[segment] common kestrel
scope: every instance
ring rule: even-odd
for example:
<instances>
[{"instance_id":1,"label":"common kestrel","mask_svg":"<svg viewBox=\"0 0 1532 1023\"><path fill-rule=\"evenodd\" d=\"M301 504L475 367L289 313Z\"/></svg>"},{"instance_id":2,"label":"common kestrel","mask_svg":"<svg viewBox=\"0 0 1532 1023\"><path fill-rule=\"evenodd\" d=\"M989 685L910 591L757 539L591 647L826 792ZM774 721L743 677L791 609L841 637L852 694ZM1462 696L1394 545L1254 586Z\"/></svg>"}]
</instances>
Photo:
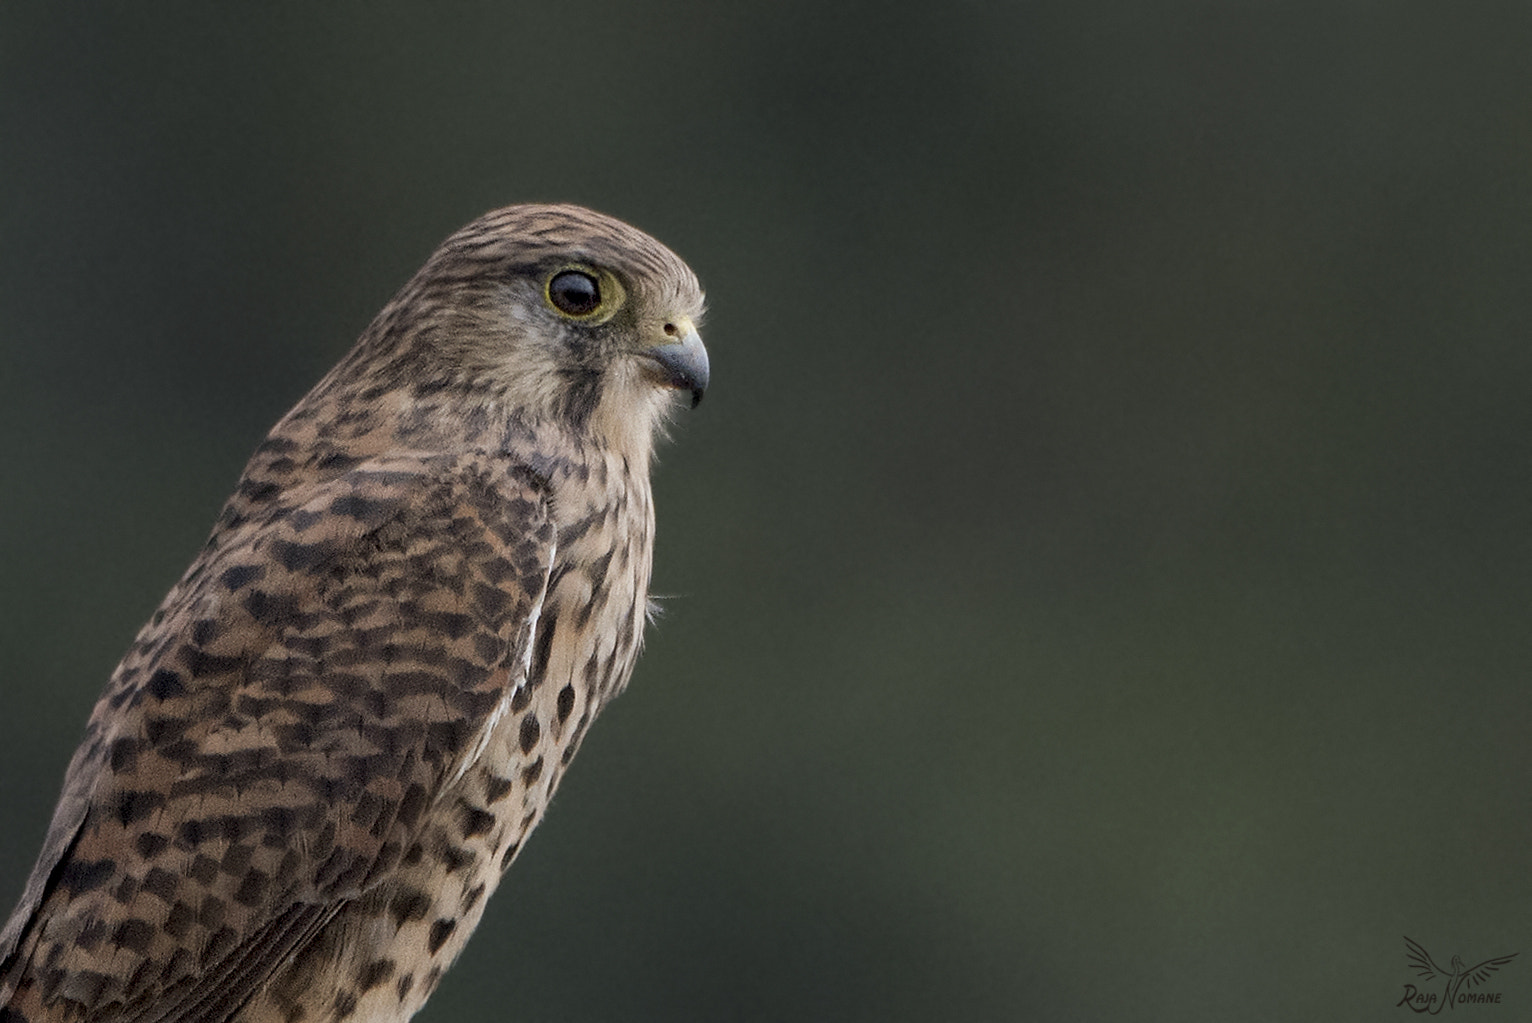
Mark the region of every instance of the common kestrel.
<instances>
[{"instance_id":1,"label":"common kestrel","mask_svg":"<svg viewBox=\"0 0 1532 1023\"><path fill-rule=\"evenodd\" d=\"M654 520L649 474L654 439L678 389L699 401L710 371L697 330L704 298L691 269L659 242L620 221L576 206L524 205L491 212L450 237L374 320L348 355L277 425L254 454L204 548L142 631L110 680L71 763L42 853L0 938L0 1023L304 1023L405 1020L421 1007L478 922L488 896L531 832L596 713L627 684L646 623Z\"/></svg>"}]
</instances>

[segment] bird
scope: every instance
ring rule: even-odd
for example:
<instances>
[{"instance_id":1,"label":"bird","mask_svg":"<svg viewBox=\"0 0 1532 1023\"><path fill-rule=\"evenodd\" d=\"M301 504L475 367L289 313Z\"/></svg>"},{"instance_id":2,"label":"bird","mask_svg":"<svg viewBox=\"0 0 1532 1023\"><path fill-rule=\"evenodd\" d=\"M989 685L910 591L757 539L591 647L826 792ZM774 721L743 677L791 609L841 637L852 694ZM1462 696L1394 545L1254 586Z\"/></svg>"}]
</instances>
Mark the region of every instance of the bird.
<instances>
[{"instance_id":1,"label":"bird","mask_svg":"<svg viewBox=\"0 0 1532 1023\"><path fill-rule=\"evenodd\" d=\"M1415 941L1405 936L1408 962L1417 975L1426 980L1441 978L1445 981L1442 1000L1428 1011L1432 1014L1438 1014L1443 1007L1450 1007L1458 1001L1460 990L1465 983L1470 988L1487 981L1490 976L1515 958L1519 953L1490 958L1473 966L1467 966L1460 955L1452 955L1449 969L1445 969L1435 963L1427 951Z\"/></svg>"},{"instance_id":2,"label":"bird","mask_svg":"<svg viewBox=\"0 0 1532 1023\"><path fill-rule=\"evenodd\" d=\"M253 454L203 548L139 634L110 678L70 764L41 852L0 938L0 1023L315 1023L406 1020L423 1005L479 921L488 898L538 822L593 719L628 683L649 617L654 514L649 468L675 408L700 402L711 372L699 331L705 296L689 265L654 238L615 218L573 205L514 205L485 214L448 238L375 318L340 362L275 425Z\"/></svg>"}]
</instances>

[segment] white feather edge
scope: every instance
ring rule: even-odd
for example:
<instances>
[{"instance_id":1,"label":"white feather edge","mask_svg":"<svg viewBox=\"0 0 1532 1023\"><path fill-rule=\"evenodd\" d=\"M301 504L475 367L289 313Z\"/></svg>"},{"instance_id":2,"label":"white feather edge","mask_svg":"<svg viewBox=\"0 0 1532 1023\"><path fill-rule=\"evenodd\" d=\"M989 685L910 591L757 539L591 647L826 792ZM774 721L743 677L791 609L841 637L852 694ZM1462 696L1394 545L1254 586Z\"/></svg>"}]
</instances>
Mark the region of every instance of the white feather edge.
<instances>
[{"instance_id":1,"label":"white feather edge","mask_svg":"<svg viewBox=\"0 0 1532 1023\"><path fill-rule=\"evenodd\" d=\"M516 695L528 683L532 656L536 643L537 628L542 607L547 598L546 585L550 578L557 547L556 538L550 545L548 563L545 569L545 586L543 598L533 605L526 624L527 638L522 654L520 676L517 682L503 694L477 735L471 751L461 762L451 778L443 788L444 792L457 784L485 752L497 726L508 711Z\"/></svg>"}]
</instances>

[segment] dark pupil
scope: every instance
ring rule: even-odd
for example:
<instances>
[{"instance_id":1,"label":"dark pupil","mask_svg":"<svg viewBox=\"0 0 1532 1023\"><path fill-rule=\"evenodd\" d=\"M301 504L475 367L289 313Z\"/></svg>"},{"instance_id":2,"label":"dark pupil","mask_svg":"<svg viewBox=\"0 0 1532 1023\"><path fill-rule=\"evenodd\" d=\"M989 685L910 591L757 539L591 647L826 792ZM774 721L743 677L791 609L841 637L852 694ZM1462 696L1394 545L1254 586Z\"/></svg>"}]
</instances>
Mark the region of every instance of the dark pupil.
<instances>
[{"instance_id":1,"label":"dark pupil","mask_svg":"<svg viewBox=\"0 0 1532 1023\"><path fill-rule=\"evenodd\" d=\"M550 282L549 293L553 302L559 310L571 315L585 315L594 311L600 304L600 294L597 281L588 274L577 271L565 271L556 275Z\"/></svg>"}]
</instances>

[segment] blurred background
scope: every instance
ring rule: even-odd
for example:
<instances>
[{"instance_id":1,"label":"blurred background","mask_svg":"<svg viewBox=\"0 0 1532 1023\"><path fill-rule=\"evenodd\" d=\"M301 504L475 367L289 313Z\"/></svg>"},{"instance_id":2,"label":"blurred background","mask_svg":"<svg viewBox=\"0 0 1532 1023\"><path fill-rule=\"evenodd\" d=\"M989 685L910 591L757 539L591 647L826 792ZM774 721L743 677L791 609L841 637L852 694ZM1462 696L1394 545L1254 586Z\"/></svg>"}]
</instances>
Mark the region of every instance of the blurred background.
<instances>
[{"instance_id":1,"label":"blurred background","mask_svg":"<svg viewBox=\"0 0 1532 1023\"><path fill-rule=\"evenodd\" d=\"M18 895L91 704L131 637L197 550L251 449L446 235L487 208L529 199L579 201L635 222L686 256L708 287L714 387L662 455L656 589L670 599L628 692L596 726L557 801L421 1021L1398 1019L1408 933L1442 962L1522 954L1486 984L1507 1018L1532 1012L1532 693L1532 76L1532 10L1510 3L867 3L590 2L582 4L3 4L0 24L0 901Z\"/></svg>"}]
</instances>

